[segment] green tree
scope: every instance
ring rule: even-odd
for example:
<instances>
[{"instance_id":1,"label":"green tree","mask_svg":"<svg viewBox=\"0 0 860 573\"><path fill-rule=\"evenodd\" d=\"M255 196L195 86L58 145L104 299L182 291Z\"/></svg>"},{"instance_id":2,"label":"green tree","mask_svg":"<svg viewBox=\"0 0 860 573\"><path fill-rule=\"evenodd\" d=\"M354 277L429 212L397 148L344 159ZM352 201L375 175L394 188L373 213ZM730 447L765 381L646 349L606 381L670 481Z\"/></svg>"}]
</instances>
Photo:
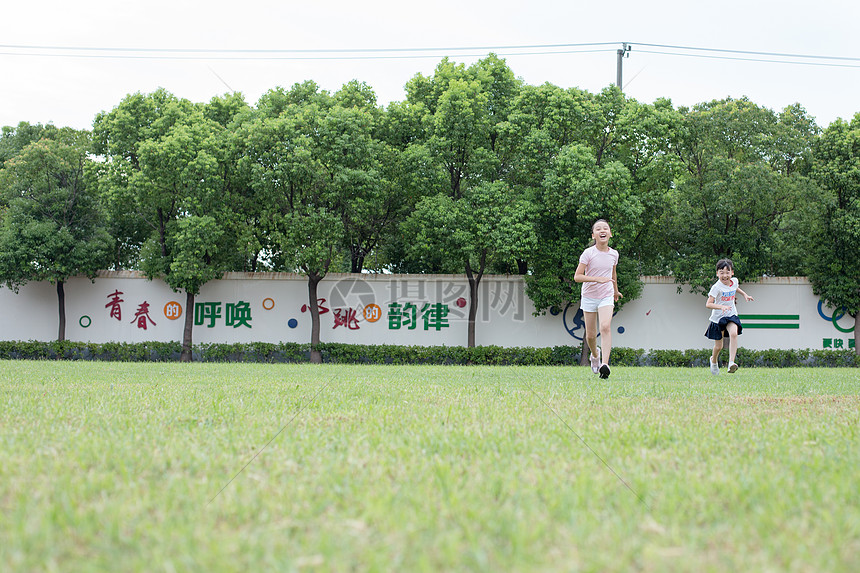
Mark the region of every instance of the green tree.
<instances>
[{"instance_id":1,"label":"green tree","mask_svg":"<svg viewBox=\"0 0 860 573\"><path fill-rule=\"evenodd\" d=\"M638 263L639 270L652 272L660 266L660 250L656 249L659 228L657 215L661 211L672 180L672 161L665 151L667 138L672 131L671 101L659 100L653 105L645 105L624 97L616 87L609 87L594 95L575 88L563 89L551 84L523 87L512 106L508 120L501 127L503 153L511 165L503 177L528 198L537 196L554 161L566 146L579 145L590 150L596 170L615 161L624 166L629 174L631 191L651 216L643 217L635 229L634 236L627 238L625 255ZM521 261L519 271L526 274L525 261Z\"/></svg>"},{"instance_id":2,"label":"green tree","mask_svg":"<svg viewBox=\"0 0 860 573\"><path fill-rule=\"evenodd\" d=\"M408 101L391 103L381 118L375 134L385 144L387 157L383 164L389 181L399 193L401 208L391 229L383 238L375 254L375 266L378 271L384 269L399 273L426 272L435 266L427 267L427 259L415 260L410 257L412 240L401 227L408 216L422 198L433 195L448 187L449 178L444 168L426 145L433 128L433 118L422 101L412 102Z\"/></svg>"},{"instance_id":3,"label":"green tree","mask_svg":"<svg viewBox=\"0 0 860 573\"><path fill-rule=\"evenodd\" d=\"M17 292L19 286L29 281L48 281L56 285L59 319L58 340L65 340L66 313L64 284L71 277L83 274L93 280L98 270L104 267L112 247L112 239L103 224L93 186L88 184L86 173L89 145L89 133L63 128L50 139L39 140L25 146L0 169L0 195L6 207L0 223L0 280Z\"/></svg>"},{"instance_id":4,"label":"green tree","mask_svg":"<svg viewBox=\"0 0 860 573\"><path fill-rule=\"evenodd\" d=\"M774 245L771 252L770 270L768 274L778 276L806 275L805 261L807 250L809 219L818 216L817 210L820 200L821 189L810 176L813 162L813 145L821 131L813 119L801 105L795 104L787 107L780 113L774 134L775 144L769 162L772 168L783 176L789 177L796 182L798 194L798 208L784 215L774 237Z\"/></svg>"},{"instance_id":5,"label":"green tree","mask_svg":"<svg viewBox=\"0 0 860 573\"><path fill-rule=\"evenodd\" d=\"M141 170L139 144L151 137L157 137L159 132L158 121L166 108L179 100L165 90L160 89L150 94L135 93L127 96L110 112L99 113L94 120L93 141L95 154L105 159L98 165L97 177L101 202L104 207L109 230L116 240L114 256L111 266L116 269L139 268L140 250L155 226L163 226L161 221L155 221L156 216L144 211L131 179Z\"/></svg>"},{"instance_id":6,"label":"green tree","mask_svg":"<svg viewBox=\"0 0 860 573\"><path fill-rule=\"evenodd\" d=\"M407 85L408 100L413 109L425 113L425 119L419 124L424 139L410 148L412 158L427 157L436 168L427 171L427 181L434 184L409 219L404 235L412 237L412 244L404 253L413 269L425 271L464 271L470 285L469 319L467 345L475 345L475 319L479 305L478 297L480 281L487 270L524 256L531 236L528 223L531 212L521 194L500 180L509 168L509 159L502 155L506 149L501 143L503 129L521 84L504 61L492 54L468 68L443 59L432 77L415 76ZM416 148L423 144L423 153Z\"/></svg>"},{"instance_id":7,"label":"green tree","mask_svg":"<svg viewBox=\"0 0 860 573\"><path fill-rule=\"evenodd\" d=\"M495 181L506 171L506 164L501 154L502 148L497 147L502 127L507 120L515 98L522 84L502 59L491 54L468 68L461 64L455 64L446 58L438 64L432 77L417 75L407 83L407 99L410 109L424 114L424 119L416 124L421 128L422 142L447 175L446 189L435 189L432 193L444 191L456 200L468 184Z\"/></svg>"},{"instance_id":8,"label":"green tree","mask_svg":"<svg viewBox=\"0 0 860 573\"><path fill-rule=\"evenodd\" d=\"M340 257L344 242L343 224L338 215L338 199L334 182L335 172L326 165L331 159L331 149L320 143L321 139L336 138L336 130L326 117L331 106L331 96L324 93L309 93L307 84L296 84L290 92L278 89L265 94L258 105L259 114L245 129L248 136L241 165L249 171L253 188L266 206L264 217L277 268L304 273L308 280L308 304L311 315L311 362L321 363L320 342L320 320L318 302L318 285Z\"/></svg>"},{"instance_id":9,"label":"green tree","mask_svg":"<svg viewBox=\"0 0 860 573\"><path fill-rule=\"evenodd\" d=\"M266 230L265 219L266 207L263 200L254 189L251 172L243 161L248 137L248 129L259 113L245 102L244 98L239 92L212 98L203 110L203 117L214 122L217 143L214 147L217 157L218 176L222 195L221 200L231 206L222 214L231 220L226 225L235 236L235 256L228 270L243 272L253 272L272 269L269 257L271 249Z\"/></svg>"},{"instance_id":10,"label":"green tree","mask_svg":"<svg viewBox=\"0 0 860 573\"><path fill-rule=\"evenodd\" d=\"M648 153L659 139L653 107L626 100L619 89L611 87L594 94L575 88L566 89L547 83L541 86L523 86L511 106L507 121L500 126L501 154L507 167L503 175L522 199L533 203L536 247L516 263L518 272L525 275L527 293L540 313L578 301L580 289L573 281L579 253L585 248L593 222L598 218L609 218L615 235L613 245L623 250L618 270L620 286L625 297L620 304L637 296L641 289L638 273L642 268L639 255L646 218L638 216L644 207L656 201L654 188L657 178ZM616 200L607 204L600 195ZM588 352L583 346L582 361Z\"/></svg>"},{"instance_id":11,"label":"green tree","mask_svg":"<svg viewBox=\"0 0 860 573\"><path fill-rule=\"evenodd\" d=\"M668 142L673 131L675 114L670 101L661 99L652 104L644 104L628 98L619 114L616 124L616 143L606 156L626 166L631 178L631 190L643 209L643 216L627 242L625 255L630 260L636 260L638 275L668 274L667 260L670 255L662 239L665 233L664 221L661 215L671 199L677 162L675 158L667 152Z\"/></svg>"},{"instance_id":12,"label":"green tree","mask_svg":"<svg viewBox=\"0 0 860 573\"><path fill-rule=\"evenodd\" d=\"M576 102L572 91L562 89L549 83L539 86L523 86L509 107L507 120L499 124L499 137L496 147L506 166L501 178L510 185L512 191L521 201L534 202L538 196L546 174L561 148L570 143L575 129L574 120ZM527 274L530 269L530 261L525 258L533 253L523 253L516 261L504 262L495 269L500 272Z\"/></svg>"},{"instance_id":13,"label":"green tree","mask_svg":"<svg viewBox=\"0 0 860 573\"><path fill-rule=\"evenodd\" d=\"M487 96L482 90L481 82L474 80L453 80L446 91L440 96L433 120L434 129L427 145L433 157L440 161L448 175L449 194L455 201L460 198L469 179L480 180L482 172L491 169L490 165L495 158L488 146L488 137Z\"/></svg>"},{"instance_id":14,"label":"green tree","mask_svg":"<svg viewBox=\"0 0 860 573\"><path fill-rule=\"evenodd\" d=\"M643 284L639 281L637 265L625 253L643 216L643 207L631 188L631 177L626 167L616 160L599 166L592 148L581 144L572 144L563 147L553 160L542 185L537 191L534 208L537 215L535 221L536 244L531 256L533 273L526 276L526 292L535 305L537 313L541 314L552 308L564 308L567 304L579 302L581 294L573 279L579 260L579 256L589 243L593 222L602 218L609 222L613 232L611 246L621 253L617 271L619 290L625 295L620 304L638 297Z\"/></svg>"},{"instance_id":15,"label":"green tree","mask_svg":"<svg viewBox=\"0 0 860 573\"><path fill-rule=\"evenodd\" d=\"M665 232L664 237L672 255L667 265L678 282L691 284L694 291L705 292L714 279L714 263L721 258L732 258L742 279L753 280L765 274L772 274L774 253L779 244L778 233L788 215L796 209L807 183L798 173L783 168L784 162L776 158L780 155L779 118L773 111L758 106L746 99L736 100L729 99L698 105L691 110L679 108L676 126L668 147L680 164L661 224Z\"/></svg>"},{"instance_id":16,"label":"green tree","mask_svg":"<svg viewBox=\"0 0 860 573\"><path fill-rule=\"evenodd\" d=\"M808 260L809 277L815 293L830 307L847 313L854 317L855 352L860 353L856 342L860 333L860 220L860 112L849 122L839 119L828 126L814 145L813 176L822 189L820 200L815 206L817 216L810 218Z\"/></svg>"},{"instance_id":17,"label":"green tree","mask_svg":"<svg viewBox=\"0 0 860 573\"><path fill-rule=\"evenodd\" d=\"M380 261L374 261L374 269L401 273L418 273L440 271L445 266L439 253L434 257L422 256L417 258L412 255L416 252L412 249L415 240L403 226L423 198L433 196L440 189L445 189L447 184L447 175L423 144L413 142L402 151L395 149L384 167L393 186L398 192L399 205L395 214L396 221L382 238L378 250Z\"/></svg>"},{"instance_id":18,"label":"green tree","mask_svg":"<svg viewBox=\"0 0 860 573\"><path fill-rule=\"evenodd\" d=\"M30 144L38 141L42 139L55 139L61 134L61 130L50 124L44 126L40 124L31 124L27 122L20 122L16 127L8 126L3 126L0 130L0 169L2 169L7 161L14 157Z\"/></svg>"},{"instance_id":19,"label":"green tree","mask_svg":"<svg viewBox=\"0 0 860 573\"><path fill-rule=\"evenodd\" d=\"M218 162L223 125L204 116L204 106L179 99L162 89L148 95L134 94L125 98L112 112L100 114L95 123L99 151L105 159L101 177L103 198L113 207L115 229L130 231L125 240L140 247L140 268L150 279L161 278L175 291L186 292L186 309L181 360L190 362L195 298L203 284L235 265L236 244L231 206L224 198L224 180Z\"/></svg>"},{"instance_id":20,"label":"green tree","mask_svg":"<svg viewBox=\"0 0 860 573\"><path fill-rule=\"evenodd\" d=\"M349 252L350 272L361 273L370 255L378 251L382 242L388 239L415 204L414 187L399 185L403 180L399 166L401 151L381 140L376 134L384 112L375 106L375 96L368 86L351 81L335 94L335 104L322 116L314 141L321 166L327 174L327 183L334 201L334 210L339 216L344 238L344 246Z\"/></svg>"},{"instance_id":21,"label":"green tree","mask_svg":"<svg viewBox=\"0 0 860 573\"><path fill-rule=\"evenodd\" d=\"M458 200L442 193L424 199L418 204L406 227L407 232L413 237L413 251L416 258L428 257L435 260L438 256L448 265L451 272L465 269L470 294L467 335L467 347L474 347L476 342L476 318L479 307L479 286L485 273L495 260L511 260L534 247L531 204L512 197L509 187L503 182L481 184L468 188Z\"/></svg>"},{"instance_id":22,"label":"green tree","mask_svg":"<svg viewBox=\"0 0 860 573\"><path fill-rule=\"evenodd\" d=\"M282 217L283 227L278 235L283 256L287 263L307 276L308 280L308 305L312 320L310 361L317 364L322 362L321 353L319 349L321 328L318 301L318 285L325 278L337 256L338 249L343 241L342 227L337 215L327 210L326 205L329 201L325 194L310 193L302 195L294 209Z\"/></svg>"}]
</instances>

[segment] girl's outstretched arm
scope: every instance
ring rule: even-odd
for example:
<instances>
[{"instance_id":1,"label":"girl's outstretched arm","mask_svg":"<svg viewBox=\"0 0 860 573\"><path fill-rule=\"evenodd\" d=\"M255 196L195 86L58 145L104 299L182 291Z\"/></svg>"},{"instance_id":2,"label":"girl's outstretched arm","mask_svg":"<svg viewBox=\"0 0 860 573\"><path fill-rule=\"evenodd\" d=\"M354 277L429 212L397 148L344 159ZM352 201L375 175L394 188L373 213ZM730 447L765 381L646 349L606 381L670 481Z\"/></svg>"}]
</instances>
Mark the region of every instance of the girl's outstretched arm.
<instances>
[{"instance_id":1,"label":"girl's outstretched arm","mask_svg":"<svg viewBox=\"0 0 860 573\"><path fill-rule=\"evenodd\" d=\"M739 293L744 297L746 301L754 301L755 299L751 296L750 296L741 289L739 287L735 290Z\"/></svg>"}]
</instances>

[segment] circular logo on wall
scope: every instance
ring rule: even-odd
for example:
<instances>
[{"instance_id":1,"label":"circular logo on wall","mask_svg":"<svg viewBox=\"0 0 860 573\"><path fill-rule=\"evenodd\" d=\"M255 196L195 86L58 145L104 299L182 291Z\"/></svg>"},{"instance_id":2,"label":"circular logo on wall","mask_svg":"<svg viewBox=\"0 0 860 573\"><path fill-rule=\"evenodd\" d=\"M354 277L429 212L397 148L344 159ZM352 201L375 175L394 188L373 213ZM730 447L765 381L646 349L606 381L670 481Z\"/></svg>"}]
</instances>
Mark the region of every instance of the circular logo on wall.
<instances>
[{"instance_id":1,"label":"circular logo on wall","mask_svg":"<svg viewBox=\"0 0 860 573\"><path fill-rule=\"evenodd\" d=\"M845 316L845 309L843 308L838 312L834 310L831 316L827 316L824 311L823 303L819 299L818 306L818 312L821 318L832 323L837 330L843 333L850 333L854 331L854 326L846 327L842 327L837 322Z\"/></svg>"},{"instance_id":2,"label":"circular logo on wall","mask_svg":"<svg viewBox=\"0 0 860 573\"><path fill-rule=\"evenodd\" d=\"M577 340L582 341L585 335L585 326L583 313L578 304L574 305L569 303L564 310L562 318L564 326L568 333Z\"/></svg>"},{"instance_id":3,"label":"circular logo on wall","mask_svg":"<svg viewBox=\"0 0 860 573\"><path fill-rule=\"evenodd\" d=\"M171 320L175 320L181 317L182 313L182 308L181 304L175 301L171 301L165 304L163 312L165 317Z\"/></svg>"},{"instance_id":4,"label":"circular logo on wall","mask_svg":"<svg viewBox=\"0 0 860 573\"><path fill-rule=\"evenodd\" d=\"M373 323L378 321L382 316L382 310L376 303L372 303L365 306L363 310L363 314L364 318L367 322Z\"/></svg>"}]
</instances>

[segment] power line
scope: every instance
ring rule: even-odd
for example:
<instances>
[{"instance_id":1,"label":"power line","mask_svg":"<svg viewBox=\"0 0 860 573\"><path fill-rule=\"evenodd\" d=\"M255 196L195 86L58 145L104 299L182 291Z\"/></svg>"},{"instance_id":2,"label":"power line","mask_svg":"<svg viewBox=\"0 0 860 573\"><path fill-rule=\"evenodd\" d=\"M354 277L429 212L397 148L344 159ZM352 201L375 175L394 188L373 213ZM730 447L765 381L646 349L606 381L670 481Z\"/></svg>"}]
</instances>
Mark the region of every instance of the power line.
<instances>
[{"instance_id":1,"label":"power line","mask_svg":"<svg viewBox=\"0 0 860 573\"><path fill-rule=\"evenodd\" d=\"M597 42L593 43L575 43L433 47L289 49L158 48L138 48L110 46L18 45L0 43L0 56L48 57L54 58L124 59L177 60L260 60L384 60L450 57L478 57L492 51L500 56L529 56L608 52L616 51L610 46L634 46L637 53L709 59L818 66L855 68L860 66L835 62L860 62L860 57L835 56L697 47L646 43ZM659 50L639 49L641 47L663 49ZM747 58L738 56L755 56Z\"/></svg>"},{"instance_id":2,"label":"power line","mask_svg":"<svg viewBox=\"0 0 860 573\"><path fill-rule=\"evenodd\" d=\"M328 60L333 61L419 59L447 57L479 57L484 55L488 52L470 53L453 53L441 51L437 53L426 54L377 55L305 56L276 55L268 56L260 55L250 56L236 55L232 56L226 55L165 55L143 54L120 54L98 53L94 54L56 53L45 54L41 53L0 52L0 56L10 56L60 58L111 59L136 60L164 60L187 61L213 60L220 61L285 61ZM517 56L550 55L607 52L615 51L613 49L595 49L591 50L551 50L535 52L493 52L500 56Z\"/></svg>"},{"instance_id":3,"label":"power line","mask_svg":"<svg viewBox=\"0 0 860 573\"><path fill-rule=\"evenodd\" d=\"M854 68L860 68L860 64L857 65L821 62L780 60L776 59L746 58L723 56L711 56L700 54L690 54L666 52L639 49L636 53L646 53L651 54L711 59L768 63L829 67ZM854 60L860 62L860 59L854 58L845 58L843 59ZM818 56L796 56L801 57L814 58Z\"/></svg>"},{"instance_id":4,"label":"power line","mask_svg":"<svg viewBox=\"0 0 860 573\"><path fill-rule=\"evenodd\" d=\"M714 52L753 55L770 56L788 58L806 58L819 59L856 61L860 62L860 58L839 56L828 56L801 54L749 51L725 49L706 48L682 46L640 43L635 45L659 48L682 50Z\"/></svg>"},{"instance_id":5,"label":"power line","mask_svg":"<svg viewBox=\"0 0 860 573\"><path fill-rule=\"evenodd\" d=\"M239 54L276 54L361 53L405 52L476 51L522 49L545 49L602 46L617 45L617 41L597 43L536 44L532 45L511 45L451 47L393 48L293 49L221 49L199 48L147 48L75 46L25 45L0 45L0 49L63 51L100 52L104 51L115 52L172 53L216 53Z\"/></svg>"}]
</instances>

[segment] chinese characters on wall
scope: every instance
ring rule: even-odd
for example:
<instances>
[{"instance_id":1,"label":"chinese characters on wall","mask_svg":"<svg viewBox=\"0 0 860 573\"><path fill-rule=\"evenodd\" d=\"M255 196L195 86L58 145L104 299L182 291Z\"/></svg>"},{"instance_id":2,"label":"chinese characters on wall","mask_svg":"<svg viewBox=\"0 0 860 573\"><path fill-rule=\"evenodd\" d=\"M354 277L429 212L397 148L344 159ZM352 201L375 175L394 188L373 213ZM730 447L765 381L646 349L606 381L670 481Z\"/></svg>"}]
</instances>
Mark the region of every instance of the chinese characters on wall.
<instances>
[{"instance_id":1,"label":"chinese characters on wall","mask_svg":"<svg viewBox=\"0 0 860 573\"><path fill-rule=\"evenodd\" d=\"M243 326L248 328L252 328L251 322L252 318L251 313L250 303L241 300L236 303L227 303L224 307L224 324L229 327L236 328ZM194 326L201 326L205 324L209 329L215 327L218 319L222 318L222 302L203 302L195 304L194 315Z\"/></svg>"},{"instance_id":2,"label":"chinese characters on wall","mask_svg":"<svg viewBox=\"0 0 860 573\"><path fill-rule=\"evenodd\" d=\"M194 325L213 328L221 317L226 326L234 328L244 327L252 329L252 316L250 303L241 300L236 303L208 302L196 303L194 311ZM149 326L158 326L150 315L150 303L145 300L138 304L132 323L140 329L147 330ZM107 296L108 301L105 307L109 312L109 318L122 322L123 291L116 290ZM182 313L182 307L178 302L170 301L164 307L164 316L172 321L178 319Z\"/></svg>"},{"instance_id":3,"label":"chinese characters on wall","mask_svg":"<svg viewBox=\"0 0 860 573\"><path fill-rule=\"evenodd\" d=\"M109 300L105 306L109 311L109 318L113 318L118 321L122 321L122 303L126 301L120 297L125 293L117 290L106 296ZM134 318L131 323L136 323L137 328L145 330L148 328L148 324L157 325L149 315L149 304L146 300L138 305Z\"/></svg>"},{"instance_id":4,"label":"chinese characters on wall","mask_svg":"<svg viewBox=\"0 0 860 573\"><path fill-rule=\"evenodd\" d=\"M841 349L845 348L854 349L855 347L855 339L847 339L847 340L840 338L824 338L822 342L822 349Z\"/></svg>"},{"instance_id":5,"label":"chinese characters on wall","mask_svg":"<svg viewBox=\"0 0 860 573\"><path fill-rule=\"evenodd\" d=\"M371 288L362 291L356 300L343 300L343 296L338 297L337 309L324 298L317 299L318 314L331 316L331 328L355 331L377 323L391 331L424 331L441 332L454 322L468 320L468 285L439 281L395 280L388 285L388 302L378 301ZM193 313L193 326L211 329L221 326L233 329L254 328L251 302L240 300L236 302L212 301L195 302ZM514 314L516 319L525 320L523 292L509 283L502 283L491 290L485 284L481 292L482 302L478 320L489 320L490 311L505 314ZM130 303L135 310L131 323L143 331L159 325L149 300L127 302L122 291L117 290L107 295L106 309L109 317L123 323L123 306ZM170 321L178 320L183 314L182 304L171 300L163 308L164 317ZM274 299L266 298L262 304L263 309L270 310L274 307ZM289 322L290 328L295 328L298 322L293 318ZM302 304L301 313L309 312L308 304Z\"/></svg>"}]
</instances>

